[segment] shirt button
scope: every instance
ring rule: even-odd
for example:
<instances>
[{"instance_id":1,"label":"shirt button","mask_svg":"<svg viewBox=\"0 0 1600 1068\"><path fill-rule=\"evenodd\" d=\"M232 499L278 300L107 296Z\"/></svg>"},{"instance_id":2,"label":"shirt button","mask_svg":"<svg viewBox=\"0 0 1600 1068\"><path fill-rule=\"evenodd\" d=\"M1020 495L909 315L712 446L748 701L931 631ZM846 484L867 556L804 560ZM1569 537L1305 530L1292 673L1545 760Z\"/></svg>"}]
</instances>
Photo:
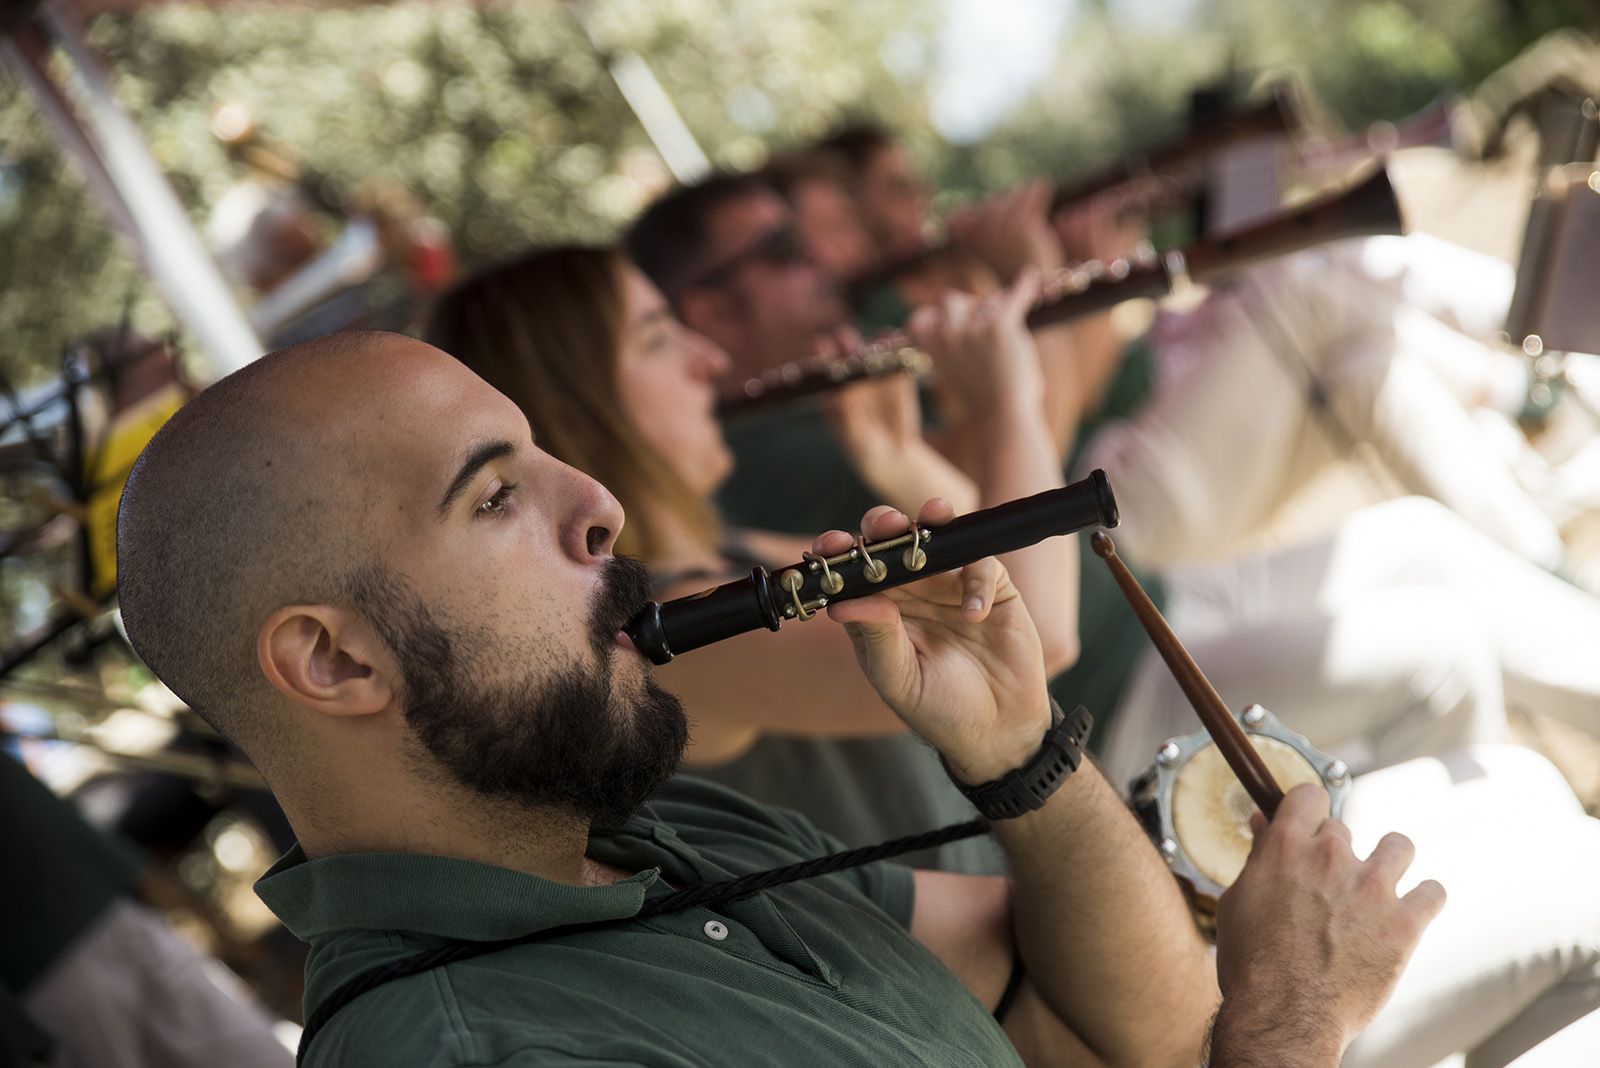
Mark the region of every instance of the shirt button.
<instances>
[{"instance_id":1,"label":"shirt button","mask_svg":"<svg viewBox=\"0 0 1600 1068\"><path fill-rule=\"evenodd\" d=\"M721 922L714 920L708 920L704 926L704 932L710 938L716 941L720 941L724 940L728 937L729 931L727 927Z\"/></svg>"}]
</instances>

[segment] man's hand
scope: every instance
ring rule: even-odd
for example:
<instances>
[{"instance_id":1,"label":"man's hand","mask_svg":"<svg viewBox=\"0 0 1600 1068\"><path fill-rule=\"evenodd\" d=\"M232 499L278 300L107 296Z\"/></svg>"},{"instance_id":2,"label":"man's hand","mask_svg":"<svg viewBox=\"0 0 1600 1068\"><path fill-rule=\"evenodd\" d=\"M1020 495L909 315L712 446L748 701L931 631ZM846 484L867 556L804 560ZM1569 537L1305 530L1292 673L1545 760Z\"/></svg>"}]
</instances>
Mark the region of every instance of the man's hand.
<instances>
[{"instance_id":1,"label":"man's hand","mask_svg":"<svg viewBox=\"0 0 1600 1068\"><path fill-rule=\"evenodd\" d=\"M1038 292L1039 274L1026 268L1009 288L982 300L959 292L947 293L941 302L916 309L907 328L914 343L930 355L942 385L977 418L1004 418L1024 406L1037 406L1043 391L1043 378L1037 349L1024 319Z\"/></svg>"},{"instance_id":2,"label":"man's hand","mask_svg":"<svg viewBox=\"0 0 1600 1068\"><path fill-rule=\"evenodd\" d=\"M1107 263L1130 254L1140 242L1148 237L1148 228L1140 215L1125 210L1128 201L1124 193L1097 196L1085 202L1069 205L1056 214L1052 220L1056 233L1067 258L1072 261L1096 260Z\"/></svg>"},{"instance_id":3,"label":"man's hand","mask_svg":"<svg viewBox=\"0 0 1600 1068\"><path fill-rule=\"evenodd\" d=\"M863 671L884 699L912 730L938 749L961 780L977 785L1005 774L1033 757L1051 721L1039 637L1018 593L999 562L989 557L960 569L877 594L830 605L828 615L846 625ZM909 529L905 514L882 506L867 513L860 529L869 542L897 536ZM955 517L949 503L935 499L922 506L917 522L933 528ZM854 542L849 535L835 530L817 538L812 549L825 556L847 551Z\"/></svg>"},{"instance_id":4,"label":"man's hand","mask_svg":"<svg viewBox=\"0 0 1600 1068\"><path fill-rule=\"evenodd\" d=\"M1257 813L1252 822L1256 834L1248 863L1218 905L1217 975L1224 999L1214 1033L1212 1064L1219 1068L1264 1065L1316 1068L1336 1066L1348 1044L1385 1004L1425 928L1444 906L1445 894L1438 882L1425 881L1400 898L1395 887L1415 856L1411 842L1399 833L1385 836L1365 862L1354 857L1348 827L1328 817L1328 795L1316 785L1301 785L1286 795L1270 825Z\"/></svg>"},{"instance_id":5,"label":"man's hand","mask_svg":"<svg viewBox=\"0 0 1600 1068\"><path fill-rule=\"evenodd\" d=\"M1024 269L1030 266L1045 272L1065 266L1065 257L1058 237L1047 215L1054 189L1043 181L1034 181L954 214L948 224L951 237L989 266L1003 283L1013 282Z\"/></svg>"}]
</instances>

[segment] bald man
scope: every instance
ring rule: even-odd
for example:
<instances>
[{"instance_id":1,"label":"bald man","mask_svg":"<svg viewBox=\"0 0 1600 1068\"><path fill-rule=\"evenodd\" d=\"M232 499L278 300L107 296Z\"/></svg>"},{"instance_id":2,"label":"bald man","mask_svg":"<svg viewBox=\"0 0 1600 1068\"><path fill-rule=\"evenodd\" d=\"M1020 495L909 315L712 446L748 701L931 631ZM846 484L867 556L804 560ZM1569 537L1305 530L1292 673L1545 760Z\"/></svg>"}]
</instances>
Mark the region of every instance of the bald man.
<instances>
[{"instance_id":1,"label":"bald man","mask_svg":"<svg viewBox=\"0 0 1600 1068\"><path fill-rule=\"evenodd\" d=\"M539 451L518 408L441 352L401 336L350 333L271 355L206 389L153 439L128 482L119 520L121 609L132 643L171 688L250 754L295 826L300 843L257 884L261 897L310 945L307 1010L359 972L455 941L501 940L580 921L599 924L388 982L343 1007L310 1045L307 1064L358 1065L1083 1064L1194 1065L1216 1005L1219 983L1175 885L1114 792L1087 761L1035 810L994 826L1014 873L1011 881L872 866L795 884L724 906L634 920L645 900L673 887L793 862L833 848L801 819L700 782L676 780L643 804L674 769L685 742L685 714L619 630L647 596L643 569L610 553L624 516L604 488ZM1396 897L1410 845L1396 835L1358 862L1319 790L1291 793L1228 901L1237 938L1218 947L1222 993L1211 1064L1330 1066L1382 1002L1442 896L1436 883ZM1038 638L1002 568L992 560L828 610L851 630L863 668L888 703L970 784L991 783L1028 764L1060 722L1048 703ZM862 521L869 538L904 531L907 517L882 508ZM1018 958L1025 976L1001 1024L991 1016ZM815 548L834 553L849 539L832 531ZM949 507L932 501L920 519L946 521Z\"/></svg>"}]
</instances>

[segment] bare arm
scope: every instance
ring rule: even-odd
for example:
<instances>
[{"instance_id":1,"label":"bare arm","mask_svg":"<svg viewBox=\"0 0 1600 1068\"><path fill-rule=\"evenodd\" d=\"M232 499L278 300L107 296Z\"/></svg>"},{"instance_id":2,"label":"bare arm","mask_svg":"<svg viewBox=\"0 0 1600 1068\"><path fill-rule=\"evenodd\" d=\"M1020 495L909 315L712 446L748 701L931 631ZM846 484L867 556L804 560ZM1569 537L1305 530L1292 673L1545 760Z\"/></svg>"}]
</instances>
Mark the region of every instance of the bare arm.
<instances>
[{"instance_id":1,"label":"bare arm","mask_svg":"<svg viewBox=\"0 0 1600 1068\"><path fill-rule=\"evenodd\" d=\"M909 332L932 357L943 380L965 400L969 418L970 467L979 488L979 503L985 508L1062 485L1060 460L1038 399L1043 389L1038 351L1022 320L1037 290L1037 275L1029 269L1010 289L980 301L960 294L949 294L939 306L926 306L914 315ZM1056 538L1007 555L1001 559L1033 617L1042 644L1047 671L1053 675L1076 661L1078 650L1079 554L1071 538Z\"/></svg>"},{"instance_id":2,"label":"bare arm","mask_svg":"<svg viewBox=\"0 0 1600 1068\"><path fill-rule=\"evenodd\" d=\"M1013 869L1012 882L919 872L912 933L949 966L986 1005L994 1006L1010 972L1013 951L1019 954L1027 975L1003 1026L1029 1066L1087 1063L1194 1066L1218 997L1213 969L1177 884L1109 784L1088 761L1040 812L995 825Z\"/></svg>"},{"instance_id":3,"label":"bare arm","mask_svg":"<svg viewBox=\"0 0 1600 1068\"><path fill-rule=\"evenodd\" d=\"M832 429L862 481L886 503L903 511L914 511L924 501L937 497L950 501L960 513L978 507L979 493L972 481L922 436L921 408L914 379L900 374L879 381L858 383L828 397L824 407Z\"/></svg>"},{"instance_id":4,"label":"bare arm","mask_svg":"<svg viewBox=\"0 0 1600 1068\"><path fill-rule=\"evenodd\" d=\"M1009 938L996 923L992 884L970 883L973 909L985 918L976 935L959 933L960 901L940 906L938 884L921 885L915 925L931 947L972 981L974 990L992 999L1009 943L1018 946L1029 978L1006 1028L1032 1064L1064 1063L1071 1050L1086 1047L1106 1065L1193 1065L1217 998L1211 963L1175 883L1116 795L1091 765L1085 765L1041 810L995 827L1013 869ZM1015 588L992 560L950 574L830 607L829 614L848 625L862 668L898 714L944 756L959 779L976 784L1000 777L1033 757L1050 721L1038 636ZM863 523L871 537L889 536L905 526L905 517L877 509ZM817 551L830 552L843 544L832 535L817 540ZM962 937L978 937L983 945L964 944Z\"/></svg>"}]
</instances>

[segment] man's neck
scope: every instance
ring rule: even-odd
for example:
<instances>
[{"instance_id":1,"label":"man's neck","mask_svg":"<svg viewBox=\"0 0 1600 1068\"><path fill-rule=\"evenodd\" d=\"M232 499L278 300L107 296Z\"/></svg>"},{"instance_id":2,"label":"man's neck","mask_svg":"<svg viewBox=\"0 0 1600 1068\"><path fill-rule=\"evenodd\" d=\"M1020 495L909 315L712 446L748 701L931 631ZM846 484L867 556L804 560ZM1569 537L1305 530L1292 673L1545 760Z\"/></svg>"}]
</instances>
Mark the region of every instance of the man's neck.
<instances>
[{"instance_id":1,"label":"man's neck","mask_svg":"<svg viewBox=\"0 0 1600 1068\"><path fill-rule=\"evenodd\" d=\"M586 858L589 829L587 821L568 812L484 798L459 786L418 782L398 775L382 786L374 781L374 769L368 769L361 797L318 798L315 815L309 815L303 806L284 804L307 856L316 857L350 853L402 853L450 857L506 868L569 885L604 885L627 875Z\"/></svg>"}]
</instances>

